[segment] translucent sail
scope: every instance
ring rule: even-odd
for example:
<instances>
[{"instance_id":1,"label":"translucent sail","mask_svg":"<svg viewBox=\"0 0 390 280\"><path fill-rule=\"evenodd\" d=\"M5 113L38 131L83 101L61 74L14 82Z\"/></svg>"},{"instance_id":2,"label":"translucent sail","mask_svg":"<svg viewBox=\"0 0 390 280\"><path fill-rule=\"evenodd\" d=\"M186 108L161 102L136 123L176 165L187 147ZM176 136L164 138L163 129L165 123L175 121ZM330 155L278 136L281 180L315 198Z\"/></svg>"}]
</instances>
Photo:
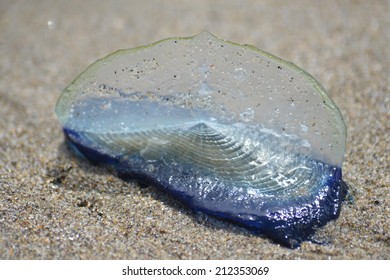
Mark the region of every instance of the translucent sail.
<instances>
[{"instance_id":1,"label":"translucent sail","mask_svg":"<svg viewBox=\"0 0 390 280\"><path fill-rule=\"evenodd\" d=\"M345 190L341 177L341 168L345 149L346 135L345 125L337 107L314 78L293 64L250 46L237 44L218 39L206 31L191 38L171 38L143 47L118 51L94 63L68 86L58 101L56 111L68 141L77 152L95 162L113 165L123 178L138 178L162 188L193 208L223 218L234 221L267 234L276 241L293 247L312 234L314 228L337 216Z\"/></svg>"}]
</instances>

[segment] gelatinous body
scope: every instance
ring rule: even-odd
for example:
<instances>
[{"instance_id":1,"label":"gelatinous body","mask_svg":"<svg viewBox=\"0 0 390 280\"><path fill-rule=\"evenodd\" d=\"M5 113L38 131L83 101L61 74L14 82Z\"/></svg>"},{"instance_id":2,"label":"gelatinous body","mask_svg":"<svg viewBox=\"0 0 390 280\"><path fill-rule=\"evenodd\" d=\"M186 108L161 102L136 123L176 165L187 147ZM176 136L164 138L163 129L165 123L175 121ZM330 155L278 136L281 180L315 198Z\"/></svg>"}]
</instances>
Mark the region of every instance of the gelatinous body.
<instances>
[{"instance_id":1,"label":"gelatinous body","mask_svg":"<svg viewBox=\"0 0 390 280\"><path fill-rule=\"evenodd\" d=\"M194 37L169 39L144 47L116 52L93 64L67 87L57 103L56 112L61 123L67 140L77 152L92 161L114 166L122 178L139 179L161 188L192 208L239 224L266 235L275 241L290 247L295 247L312 236L316 228L337 217L346 191L341 175L346 135L345 126L339 111L320 85L308 74L294 65L250 46L243 46L221 40L205 32Z\"/></svg>"}]
</instances>

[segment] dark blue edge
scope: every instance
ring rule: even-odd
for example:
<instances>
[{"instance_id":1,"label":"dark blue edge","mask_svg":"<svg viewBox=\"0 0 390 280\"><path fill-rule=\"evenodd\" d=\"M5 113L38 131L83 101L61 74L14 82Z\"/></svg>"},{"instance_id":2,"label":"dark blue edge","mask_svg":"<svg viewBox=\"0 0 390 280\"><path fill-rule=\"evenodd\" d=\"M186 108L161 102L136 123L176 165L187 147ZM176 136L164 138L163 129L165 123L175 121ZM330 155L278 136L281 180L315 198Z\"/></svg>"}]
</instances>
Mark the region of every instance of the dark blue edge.
<instances>
[{"instance_id":1,"label":"dark blue edge","mask_svg":"<svg viewBox=\"0 0 390 280\"><path fill-rule=\"evenodd\" d=\"M128 168L121 168L121 164L120 159L100 152L83 144L84 140L74 131L69 129L64 128L65 139L71 148L77 155L87 159L95 164L100 164L109 165L115 167L118 172L118 176L124 180L138 180L146 184L152 185L165 191L195 211L201 211L212 216L238 224L247 228L258 234L264 234L273 241L289 248L298 248L303 241L312 241L317 242L312 239L316 229L322 227L330 221L338 218L341 208L341 204L344 200L348 191L347 184L342 181L342 173L341 168L334 167L332 176L329 177L323 188L325 191L322 195L317 197L317 202L297 201L290 206L263 216L257 216L255 220L246 220L230 213L211 211L203 207L199 207L194 200L183 192L172 190L167 183L148 176L139 171L135 172ZM310 215L297 215L300 209L306 210Z\"/></svg>"}]
</instances>

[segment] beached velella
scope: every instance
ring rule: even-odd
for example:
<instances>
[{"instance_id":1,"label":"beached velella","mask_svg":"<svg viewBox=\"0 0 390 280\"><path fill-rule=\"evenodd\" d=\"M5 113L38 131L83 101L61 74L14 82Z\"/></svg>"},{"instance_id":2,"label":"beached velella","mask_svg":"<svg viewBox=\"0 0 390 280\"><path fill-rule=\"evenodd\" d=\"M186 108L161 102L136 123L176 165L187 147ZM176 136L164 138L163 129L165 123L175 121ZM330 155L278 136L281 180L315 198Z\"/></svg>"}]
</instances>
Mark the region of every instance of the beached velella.
<instances>
[{"instance_id":1,"label":"beached velella","mask_svg":"<svg viewBox=\"0 0 390 280\"><path fill-rule=\"evenodd\" d=\"M220 218L232 221L263 234L286 246L295 247L312 236L316 228L337 217L346 191L341 172L346 140L346 129L340 112L321 86L309 74L290 63L250 46L237 44L221 40L205 32L191 38L171 38L143 47L118 51L92 64L66 88L57 103L56 111L68 142L75 151L93 162L113 165L123 179L138 179L154 185L166 191L190 207Z\"/></svg>"}]
</instances>

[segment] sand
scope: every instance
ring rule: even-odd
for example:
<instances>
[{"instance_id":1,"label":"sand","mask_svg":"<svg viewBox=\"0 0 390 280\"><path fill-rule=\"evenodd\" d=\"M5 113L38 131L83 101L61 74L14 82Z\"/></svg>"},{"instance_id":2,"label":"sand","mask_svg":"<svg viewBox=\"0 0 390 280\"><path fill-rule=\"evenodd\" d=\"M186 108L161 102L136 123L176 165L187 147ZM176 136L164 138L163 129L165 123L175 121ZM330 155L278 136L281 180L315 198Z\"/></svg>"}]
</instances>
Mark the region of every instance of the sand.
<instances>
[{"instance_id":1,"label":"sand","mask_svg":"<svg viewBox=\"0 0 390 280\"><path fill-rule=\"evenodd\" d=\"M0 259L390 259L390 229L389 225L390 203L390 66L390 5L388 1L333 1L329 2L311 1L290 2L286 1L132 1L60 1L2 1L0 7ZM92 62L116 50L147 44L167 37L195 35L205 29L222 38L241 43L249 43L294 63L311 73L327 90L343 114L348 130L348 139L343 174L354 200L343 205L340 217L319 231L318 238L328 241L327 245L319 245L306 242L297 250L288 249L239 227L187 209L165 194L152 187L123 182L107 169L76 158L65 145L60 126L54 114L55 102L65 87Z\"/></svg>"}]
</instances>

